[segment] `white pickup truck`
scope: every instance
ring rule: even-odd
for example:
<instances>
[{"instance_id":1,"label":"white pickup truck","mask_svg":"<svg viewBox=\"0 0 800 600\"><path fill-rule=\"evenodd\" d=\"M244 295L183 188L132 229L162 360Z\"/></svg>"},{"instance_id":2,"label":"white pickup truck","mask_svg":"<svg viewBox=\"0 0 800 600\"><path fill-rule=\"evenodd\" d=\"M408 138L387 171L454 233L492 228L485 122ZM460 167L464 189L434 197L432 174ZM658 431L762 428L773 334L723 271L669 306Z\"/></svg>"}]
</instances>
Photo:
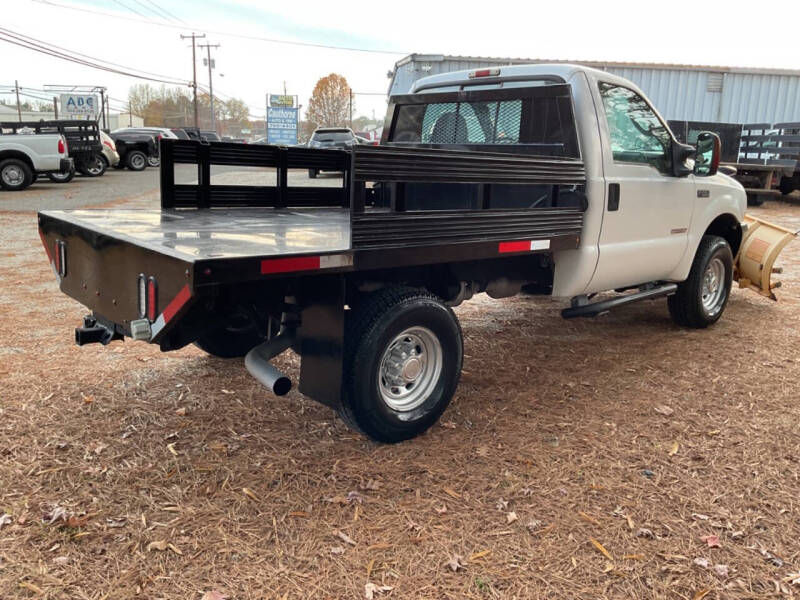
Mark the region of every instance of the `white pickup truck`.
<instances>
[{"instance_id":1,"label":"white pickup truck","mask_svg":"<svg viewBox=\"0 0 800 600\"><path fill-rule=\"evenodd\" d=\"M0 129L0 188L9 191L18 191L26 188L33 183L39 174L56 173L67 173L73 169L73 161L68 156L67 142L61 134L38 134L32 133L4 134Z\"/></svg>"},{"instance_id":2,"label":"white pickup truck","mask_svg":"<svg viewBox=\"0 0 800 600\"><path fill-rule=\"evenodd\" d=\"M215 357L244 357L248 371L276 395L287 394L293 383L268 361L290 347L300 355L299 392L337 410L345 421L377 441L394 442L410 438L430 427L446 408L458 385L463 355L462 332L452 307L481 292L498 299L522 292L566 298L565 318L596 315L633 301L666 296L672 318L684 327L705 328L719 319L726 306L733 281L772 297L771 264L792 233L745 216L746 197L742 185L718 171L721 144L713 133L701 133L696 147L679 143L643 93L628 81L597 70L567 65L501 67L437 75L418 81L412 93L390 98L381 145L342 150L161 140L161 207L147 210L46 211L39 214L39 231L62 290L92 310L74 334L79 345L131 337L171 350L193 343ZM215 164L275 167L278 179L268 186L212 184L210 173ZM342 187L297 186L286 175L291 168L344 172ZM176 184L175 163L197 165L198 184Z\"/></svg>"}]
</instances>

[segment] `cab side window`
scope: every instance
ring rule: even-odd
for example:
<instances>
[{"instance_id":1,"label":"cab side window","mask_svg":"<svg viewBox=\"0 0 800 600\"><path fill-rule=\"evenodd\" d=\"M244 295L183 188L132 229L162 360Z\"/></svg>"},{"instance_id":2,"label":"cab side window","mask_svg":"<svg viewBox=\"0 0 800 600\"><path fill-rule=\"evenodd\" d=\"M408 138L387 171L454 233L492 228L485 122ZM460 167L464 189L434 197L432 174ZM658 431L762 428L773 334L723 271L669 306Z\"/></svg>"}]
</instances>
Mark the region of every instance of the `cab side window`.
<instances>
[{"instance_id":1,"label":"cab side window","mask_svg":"<svg viewBox=\"0 0 800 600\"><path fill-rule=\"evenodd\" d=\"M667 175L671 172L671 137L669 132L643 98L631 90L620 86L600 82L599 87L607 120L613 157L615 161L651 165Z\"/></svg>"}]
</instances>

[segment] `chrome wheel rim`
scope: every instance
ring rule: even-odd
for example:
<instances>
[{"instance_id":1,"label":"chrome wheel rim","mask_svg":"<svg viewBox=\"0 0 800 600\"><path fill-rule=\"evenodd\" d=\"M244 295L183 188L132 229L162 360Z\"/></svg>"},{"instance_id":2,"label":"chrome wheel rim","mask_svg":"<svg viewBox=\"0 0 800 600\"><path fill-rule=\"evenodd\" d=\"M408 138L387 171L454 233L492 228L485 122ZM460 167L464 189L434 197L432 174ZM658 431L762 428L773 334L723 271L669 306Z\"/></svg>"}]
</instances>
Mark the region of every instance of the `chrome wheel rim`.
<instances>
[{"instance_id":1,"label":"chrome wheel rim","mask_svg":"<svg viewBox=\"0 0 800 600\"><path fill-rule=\"evenodd\" d=\"M707 266L703 276L701 291L701 301L704 309L708 314L712 314L717 311L725 295L725 266L720 258L714 257Z\"/></svg>"},{"instance_id":2,"label":"chrome wheel rim","mask_svg":"<svg viewBox=\"0 0 800 600\"><path fill-rule=\"evenodd\" d=\"M72 174L69 172L64 172L60 173L52 173L52 177L57 180L62 181L67 179Z\"/></svg>"},{"instance_id":3,"label":"chrome wheel rim","mask_svg":"<svg viewBox=\"0 0 800 600\"><path fill-rule=\"evenodd\" d=\"M160 158L150 157L148 159L148 165L152 167L158 167L160 164Z\"/></svg>"},{"instance_id":4,"label":"chrome wheel rim","mask_svg":"<svg viewBox=\"0 0 800 600\"><path fill-rule=\"evenodd\" d=\"M382 399L388 407L399 412L406 412L416 409L429 398L441 376L443 361L443 351L439 339L431 330L424 327L411 327L396 336L388 345L381 359L379 373L378 390Z\"/></svg>"},{"instance_id":5,"label":"chrome wheel rim","mask_svg":"<svg viewBox=\"0 0 800 600\"><path fill-rule=\"evenodd\" d=\"M137 154L132 157L131 160L132 165L137 169L145 166L146 159L142 156Z\"/></svg>"},{"instance_id":6,"label":"chrome wheel rim","mask_svg":"<svg viewBox=\"0 0 800 600\"><path fill-rule=\"evenodd\" d=\"M16 165L9 165L2 170L2 179L7 185L14 186L21 185L24 181L24 173L22 169Z\"/></svg>"},{"instance_id":7,"label":"chrome wheel rim","mask_svg":"<svg viewBox=\"0 0 800 600\"><path fill-rule=\"evenodd\" d=\"M98 175L102 172L103 168L102 159L98 158L91 163L91 166L87 167L87 171L92 175Z\"/></svg>"}]
</instances>

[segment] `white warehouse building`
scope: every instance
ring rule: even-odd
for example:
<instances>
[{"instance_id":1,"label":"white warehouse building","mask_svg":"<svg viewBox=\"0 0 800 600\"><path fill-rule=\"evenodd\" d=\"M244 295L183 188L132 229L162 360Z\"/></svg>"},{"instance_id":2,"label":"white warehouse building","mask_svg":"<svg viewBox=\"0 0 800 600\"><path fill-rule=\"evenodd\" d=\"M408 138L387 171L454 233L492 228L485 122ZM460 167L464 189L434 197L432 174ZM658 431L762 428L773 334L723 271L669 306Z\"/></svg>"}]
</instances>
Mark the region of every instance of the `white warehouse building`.
<instances>
[{"instance_id":1,"label":"white warehouse building","mask_svg":"<svg viewBox=\"0 0 800 600\"><path fill-rule=\"evenodd\" d=\"M722 123L771 123L800 121L800 70L767 69L643 63L547 60L537 59L470 57L427 54L411 54L397 62L389 75L391 80L389 95L408 93L415 81L425 76L454 71L509 65L555 63L570 63L590 66L629 79L644 91L665 118L669 120L717 122Z\"/></svg>"}]
</instances>

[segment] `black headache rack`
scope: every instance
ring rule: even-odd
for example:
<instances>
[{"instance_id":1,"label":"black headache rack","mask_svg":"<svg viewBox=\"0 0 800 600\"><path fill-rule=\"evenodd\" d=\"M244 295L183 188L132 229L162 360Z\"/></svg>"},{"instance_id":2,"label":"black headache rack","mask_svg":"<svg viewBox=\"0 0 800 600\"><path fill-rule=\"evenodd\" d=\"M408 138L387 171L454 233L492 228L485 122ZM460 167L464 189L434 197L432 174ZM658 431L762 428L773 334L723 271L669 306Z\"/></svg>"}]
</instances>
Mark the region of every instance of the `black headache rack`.
<instances>
[{"instance_id":1,"label":"black headache rack","mask_svg":"<svg viewBox=\"0 0 800 600\"><path fill-rule=\"evenodd\" d=\"M351 243L355 269L418 263L424 255L402 256L395 253L383 260L366 254L370 251L477 244L485 246L425 255L422 262L449 262L459 257L466 260L497 253L497 242L547 240L549 245L539 248L552 250L577 247L587 206L584 192L585 172L581 159L397 145L356 147L349 151L230 143L223 142L211 144L186 140L161 139L161 205L164 210L256 208L291 209L334 207L349 209ZM275 184L266 186L213 184L211 172L214 165L275 168ZM341 187L290 186L288 174L292 170L314 169L343 172ZM174 164L196 164L198 184L176 184Z\"/></svg>"}]
</instances>

